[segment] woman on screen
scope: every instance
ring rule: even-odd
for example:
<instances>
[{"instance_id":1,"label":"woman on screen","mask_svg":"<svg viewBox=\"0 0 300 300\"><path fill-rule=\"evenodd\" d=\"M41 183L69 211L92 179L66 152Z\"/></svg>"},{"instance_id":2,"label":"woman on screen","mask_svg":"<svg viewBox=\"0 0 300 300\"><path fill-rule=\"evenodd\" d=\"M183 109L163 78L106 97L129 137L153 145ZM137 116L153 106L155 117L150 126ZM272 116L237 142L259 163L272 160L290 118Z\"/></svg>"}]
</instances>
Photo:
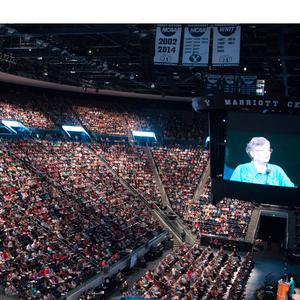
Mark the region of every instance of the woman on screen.
<instances>
[{"instance_id":1,"label":"woman on screen","mask_svg":"<svg viewBox=\"0 0 300 300\"><path fill-rule=\"evenodd\" d=\"M270 147L270 142L266 138L262 137L253 137L247 145L246 148L246 152L251 159L251 162L243 164L237 166L229 180L250 183L270 185L278 186L291 187L295 187L295 186L286 174L282 168L276 165L269 163L272 151L273 151Z\"/></svg>"}]
</instances>

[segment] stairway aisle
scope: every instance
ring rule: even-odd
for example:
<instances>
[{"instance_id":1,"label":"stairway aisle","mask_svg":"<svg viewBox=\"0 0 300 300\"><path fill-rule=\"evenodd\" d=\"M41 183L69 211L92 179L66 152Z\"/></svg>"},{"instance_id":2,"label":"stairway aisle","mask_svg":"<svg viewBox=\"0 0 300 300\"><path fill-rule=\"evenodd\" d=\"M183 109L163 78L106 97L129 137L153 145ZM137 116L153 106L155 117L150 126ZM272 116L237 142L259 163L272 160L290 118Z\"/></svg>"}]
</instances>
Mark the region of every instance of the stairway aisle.
<instances>
[{"instance_id":1,"label":"stairway aisle","mask_svg":"<svg viewBox=\"0 0 300 300\"><path fill-rule=\"evenodd\" d=\"M193 197L193 201L195 201L199 199L208 180L210 175L210 159L208 159L207 164L200 180Z\"/></svg>"},{"instance_id":2,"label":"stairway aisle","mask_svg":"<svg viewBox=\"0 0 300 300\"><path fill-rule=\"evenodd\" d=\"M163 207L171 207L170 203L169 202L168 197L166 193L165 189L163 185L158 171L150 148L149 147L145 147L145 151L148 157L148 161L149 161L152 172L152 173L154 176L155 182L159 189L161 195Z\"/></svg>"}]
</instances>

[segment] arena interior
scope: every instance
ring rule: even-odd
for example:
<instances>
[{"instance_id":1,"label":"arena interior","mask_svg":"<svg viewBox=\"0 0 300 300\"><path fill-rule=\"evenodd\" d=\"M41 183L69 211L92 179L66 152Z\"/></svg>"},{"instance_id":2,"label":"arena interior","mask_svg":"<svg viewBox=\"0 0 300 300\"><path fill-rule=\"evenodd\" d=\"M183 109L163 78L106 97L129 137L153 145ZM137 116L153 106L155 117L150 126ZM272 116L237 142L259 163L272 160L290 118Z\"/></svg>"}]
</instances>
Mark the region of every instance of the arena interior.
<instances>
[{"instance_id":1,"label":"arena interior","mask_svg":"<svg viewBox=\"0 0 300 300\"><path fill-rule=\"evenodd\" d=\"M214 35L208 36L208 63L203 65L193 55L188 65L183 63L183 53L179 52L179 62L172 64L154 63L158 24L1 24L0 29L0 170L0 299L82 299L152 299L183 300L300 299L300 226L300 204L288 198L290 194L300 201L300 191L296 186L300 173L290 171L295 188L266 186L274 192L274 197L260 189L259 184L243 186L235 182L232 190L216 169L224 166L225 144L218 145L217 117L223 119L221 126L228 128L222 114L226 111L254 113L266 118L284 115L284 121L297 118L300 106L299 97L300 63L299 48L300 26L279 24L240 24L239 64L226 66L212 63ZM296 120L295 131L279 122L277 126L287 128L285 133L297 144L300 136ZM267 126L264 122L254 125L246 121L239 124L245 131ZM276 147L272 142L274 159L281 165ZM219 24L199 24L207 31ZM227 107L217 105L224 98L232 104ZM182 37L185 24L168 26L182 29ZM244 198L233 196L248 190ZM287 287L282 298L280 287ZM285 171L298 161L297 156ZM223 156L223 161L215 163L217 157ZM182 39L180 48L185 48ZM267 179L271 170L266 170Z\"/></svg>"}]
</instances>

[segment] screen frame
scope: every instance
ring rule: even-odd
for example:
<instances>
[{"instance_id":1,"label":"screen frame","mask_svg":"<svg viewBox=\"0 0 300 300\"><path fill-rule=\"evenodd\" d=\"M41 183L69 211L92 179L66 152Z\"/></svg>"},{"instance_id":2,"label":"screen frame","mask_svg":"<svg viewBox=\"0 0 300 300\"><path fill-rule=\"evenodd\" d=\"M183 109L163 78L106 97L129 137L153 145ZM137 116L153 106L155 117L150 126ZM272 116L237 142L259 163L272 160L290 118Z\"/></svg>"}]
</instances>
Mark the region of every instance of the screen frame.
<instances>
[{"instance_id":1,"label":"screen frame","mask_svg":"<svg viewBox=\"0 0 300 300\"><path fill-rule=\"evenodd\" d=\"M296 186L290 186L289 188L295 188L300 187L300 178L298 170L300 167L300 163L297 159L300 147L300 116L272 113L274 114L237 112L228 112L227 115L225 133L225 147L224 168L223 179L232 180L224 176L231 174L239 166L247 164L247 169L251 168L254 173L254 168L249 164L252 160L250 153L246 153L246 146L253 137L261 137L265 138L265 142L270 141L272 152L267 167L272 168L281 174L286 173L286 185L282 182L281 187L288 188L287 185L292 183ZM276 177L268 176L262 179L266 181L265 185L273 185L266 182L269 180L275 179L278 187L279 181ZM253 152L253 155L260 154L258 157L266 154ZM249 147L248 151L251 151Z\"/></svg>"},{"instance_id":2,"label":"screen frame","mask_svg":"<svg viewBox=\"0 0 300 300\"><path fill-rule=\"evenodd\" d=\"M223 179L225 159L225 154L227 130L226 121L230 111L222 110L213 110L209 112L210 153L212 187L212 200L216 205L223 197L228 197L256 203L262 203L286 206L300 206L300 188L288 187L283 187L257 184L240 182ZM256 110L255 114L260 114ZM281 114L285 116L289 114ZM243 111L238 112L243 114Z\"/></svg>"}]
</instances>

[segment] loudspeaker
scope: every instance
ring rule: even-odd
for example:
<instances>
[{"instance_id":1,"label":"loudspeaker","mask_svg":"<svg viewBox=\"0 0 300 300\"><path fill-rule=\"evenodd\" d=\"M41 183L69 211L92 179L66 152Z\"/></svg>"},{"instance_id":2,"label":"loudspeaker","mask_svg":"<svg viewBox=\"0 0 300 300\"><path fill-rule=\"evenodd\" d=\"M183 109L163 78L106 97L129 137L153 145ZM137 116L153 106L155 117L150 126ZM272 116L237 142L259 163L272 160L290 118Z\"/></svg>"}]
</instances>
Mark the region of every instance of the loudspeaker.
<instances>
[{"instance_id":1,"label":"loudspeaker","mask_svg":"<svg viewBox=\"0 0 300 300\"><path fill-rule=\"evenodd\" d=\"M204 99L203 97L195 97L193 98L192 99L192 105L193 109L197 112L200 110L201 106L201 101L205 100Z\"/></svg>"}]
</instances>

